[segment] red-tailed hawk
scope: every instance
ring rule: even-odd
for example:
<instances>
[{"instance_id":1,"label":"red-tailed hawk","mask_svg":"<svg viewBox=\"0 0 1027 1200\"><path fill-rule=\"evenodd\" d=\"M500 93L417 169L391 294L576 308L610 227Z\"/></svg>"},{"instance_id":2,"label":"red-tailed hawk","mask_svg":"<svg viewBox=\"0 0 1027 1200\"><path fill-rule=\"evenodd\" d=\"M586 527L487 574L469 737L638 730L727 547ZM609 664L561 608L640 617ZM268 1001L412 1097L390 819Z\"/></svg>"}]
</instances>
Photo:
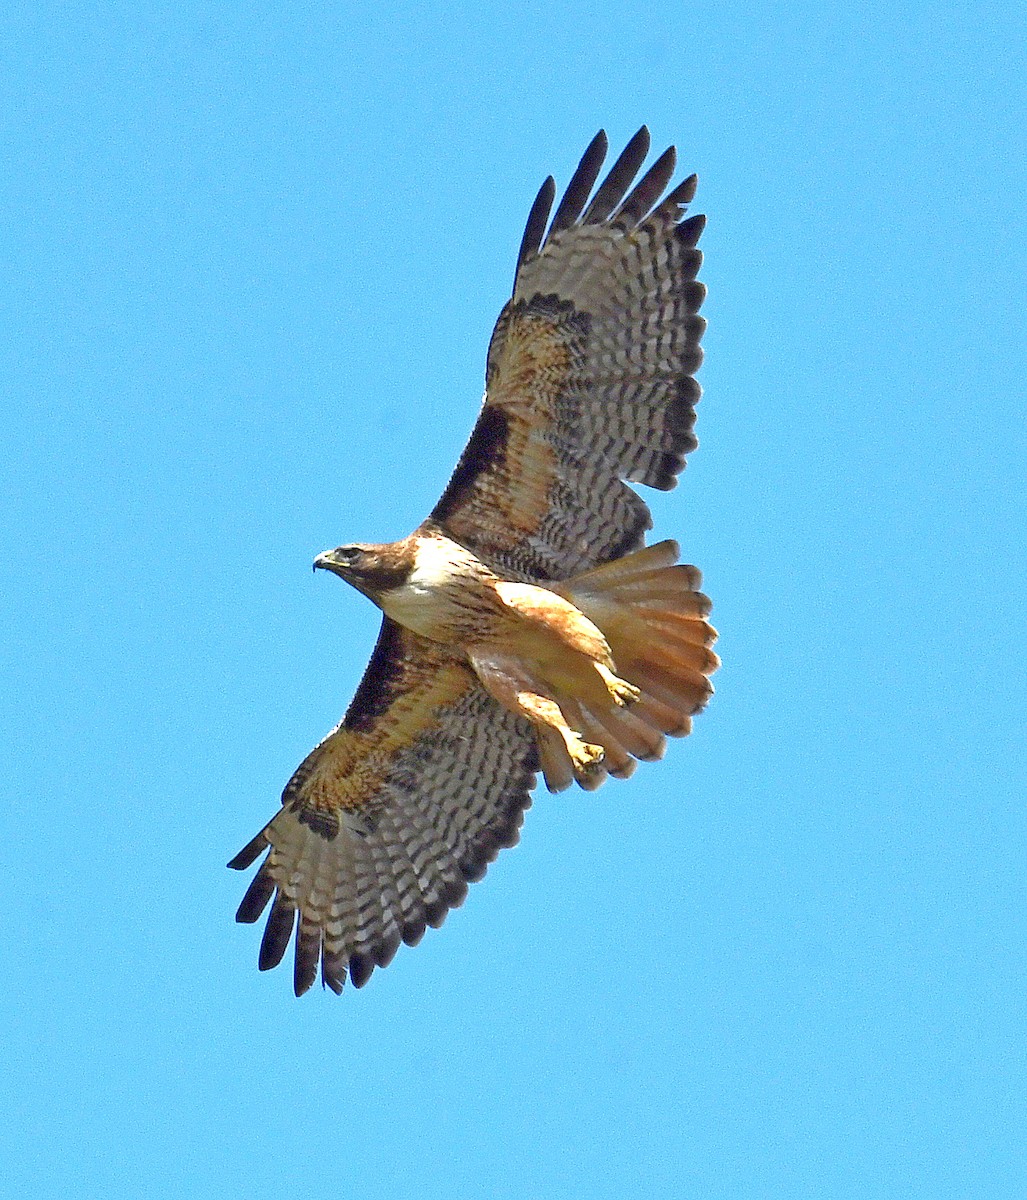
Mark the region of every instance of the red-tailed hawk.
<instances>
[{"instance_id":1,"label":"red-tailed hawk","mask_svg":"<svg viewBox=\"0 0 1027 1200\"><path fill-rule=\"evenodd\" d=\"M550 223L556 184L547 178L532 206L518 256L513 294L499 317L488 352L485 397L477 423L450 482L427 521L396 544L349 544L319 555L314 565L339 575L376 603L386 615L370 663L342 722L303 762L284 790L280 812L228 865L243 870L268 851L237 912L239 922L255 922L274 897L258 957L261 970L279 964L296 929L294 991L304 993L317 977L338 993L348 975L356 987L459 903L501 848L514 845L539 769L554 792L576 782L588 790L664 753L665 735L683 736L712 691L708 678L718 665L698 570L678 563L676 543L643 544L652 515L628 481L670 490L692 449L705 287L696 281L703 216L682 217L697 185L693 175L664 195L676 163L672 147L634 184L649 148L649 133L643 126L592 195L608 146L602 131L589 145Z\"/></svg>"}]
</instances>

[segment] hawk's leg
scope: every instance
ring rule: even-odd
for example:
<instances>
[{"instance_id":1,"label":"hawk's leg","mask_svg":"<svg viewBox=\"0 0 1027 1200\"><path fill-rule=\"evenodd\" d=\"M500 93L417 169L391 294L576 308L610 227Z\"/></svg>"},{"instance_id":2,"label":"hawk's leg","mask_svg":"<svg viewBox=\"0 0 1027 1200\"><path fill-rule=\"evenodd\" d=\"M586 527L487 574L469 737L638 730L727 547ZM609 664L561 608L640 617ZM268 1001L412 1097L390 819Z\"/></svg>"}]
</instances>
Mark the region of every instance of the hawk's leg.
<instances>
[{"instance_id":1,"label":"hawk's leg","mask_svg":"<svg viewBox=\"0 0 1027 1200\"><path fill-rule=\"evenodd\" d=\"M491 653L482 653L471 650L468 654L471 665L485 688L498 702L511 711L524 716L536 726L551 729L560 735L572 763L576 778L585 779L603 769L604 753L602 746L584 741L580 734L569 726L557 702L542 693L540 684L519 660Z\"/></svg>"},{"instance_id":2,"label":"hawk's leg","mask_svg":"<svg viewBox=\"0 0 1027 1200\"><path fill-rule=\"evenodd\" d=\"M605 684L611 700L619 707L626 707L637 702L640 698L641 694L638 688L617 676L599 661L593 664Z\"/></svg>"}]
</instances>

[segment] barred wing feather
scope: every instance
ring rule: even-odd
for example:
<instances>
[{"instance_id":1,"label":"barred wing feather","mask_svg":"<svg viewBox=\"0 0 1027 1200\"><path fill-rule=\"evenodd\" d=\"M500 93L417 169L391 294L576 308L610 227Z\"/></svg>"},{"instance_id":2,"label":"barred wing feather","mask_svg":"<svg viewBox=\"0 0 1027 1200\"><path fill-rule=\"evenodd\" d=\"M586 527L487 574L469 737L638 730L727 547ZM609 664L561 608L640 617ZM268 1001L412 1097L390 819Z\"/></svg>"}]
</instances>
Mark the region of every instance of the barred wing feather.
<instances>
[{"instance_id":1,"label":"barred wing feather","mask_svg":"<svg viewBox=\"0 0 1027 1200\"><path fill-rule=\"evenodd\" d=\"M589 202L608 145L602 132L592 141L546 231L555 188L548 179L533 206L519 254L513 295L497 321L488 354L486 398L466 451L431 517L452 537L509 572L531 580L563 579L640 547L651 522L648 506L625 480L665 490L672 488L689 452L697 445L693 432L704 319L697 314L706 290L696 279L702 257L696 246L705 218L681 219L697 185L693 175L663 196L676 164L672 147L635 183L650 142L645 127L634 137Z\"/></svg>"},{"instance_id":2,"label":"barred wing feather","mask_svg":"<svg viewBox=\"0 0 1027 1200\"><path fill-rule=\"evenodd\" d=\"M465 897L468 883L480 879L501 848L515 844L534 782L537 755L528 723L502 709L453 655L386 620L371 662L343 722L307 757L284 790L281 811L229 865L243 870L268 851L240 906L236 919L254 923L273 899L260 951L261 970L279 964L295 931L295 992L302 995L315 980L319 964L324 984L339 993L348 975L356 987L364 985L375 967L388 965L400 943L417 944L427 926L437 927Z\"/></svg>"}]
</instances>

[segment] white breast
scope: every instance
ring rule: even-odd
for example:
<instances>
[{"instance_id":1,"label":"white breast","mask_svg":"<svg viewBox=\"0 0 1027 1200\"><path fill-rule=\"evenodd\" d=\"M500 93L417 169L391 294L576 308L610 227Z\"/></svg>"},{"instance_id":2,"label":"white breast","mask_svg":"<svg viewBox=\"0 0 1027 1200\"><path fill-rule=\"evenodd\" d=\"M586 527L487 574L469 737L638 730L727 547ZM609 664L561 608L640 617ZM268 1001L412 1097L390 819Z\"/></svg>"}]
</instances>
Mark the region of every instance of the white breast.
<instances>
[{"instance_id":1,"label":"white breast","mask_svg":"<svg viewBox=\"0 0 1027 1200\"><path fill-rule=\"evenodd\" d=\"M482 612L482 605L474 600L481 595L483 567L471 553L448 539L432 537L423 539L418 545L413 568L404 584L387 592L382 598L382 607L389 617L417 633L434 640L449 643L466 638L469 617Z\"/></svg>"}]
</instances>

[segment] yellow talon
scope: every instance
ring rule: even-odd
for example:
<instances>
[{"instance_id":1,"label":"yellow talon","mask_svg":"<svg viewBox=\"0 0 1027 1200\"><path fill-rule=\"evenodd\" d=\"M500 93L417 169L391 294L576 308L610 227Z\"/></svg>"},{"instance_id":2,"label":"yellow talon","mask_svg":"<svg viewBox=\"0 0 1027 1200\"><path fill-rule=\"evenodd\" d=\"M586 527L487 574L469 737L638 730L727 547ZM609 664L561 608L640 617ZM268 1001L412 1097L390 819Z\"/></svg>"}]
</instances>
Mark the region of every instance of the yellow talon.
<instances>
[{"instance_id":1,"label":"yellow talon","mask_svg":"<svg viewBox=\"0 0 1027 1200\"><path fill-rule=\"evenodd\" d=\"M590 774L602 767L605 757L605 753L602 746L578 740L570 749L571 757L576 771L582 774Z\"/></svg>"},{"instance_id":2,"label":"yellow talon","mask_svg":"<svg viewBox=\"0 0 1027 1200\"><path fill-rule=\"evenodd\" d=\"M595 663L596 669L604 681L611 699L620 707L626 707L638 701L641 694L639 689L615 675L601 663Z\"/></svg>"}]
</instances>

